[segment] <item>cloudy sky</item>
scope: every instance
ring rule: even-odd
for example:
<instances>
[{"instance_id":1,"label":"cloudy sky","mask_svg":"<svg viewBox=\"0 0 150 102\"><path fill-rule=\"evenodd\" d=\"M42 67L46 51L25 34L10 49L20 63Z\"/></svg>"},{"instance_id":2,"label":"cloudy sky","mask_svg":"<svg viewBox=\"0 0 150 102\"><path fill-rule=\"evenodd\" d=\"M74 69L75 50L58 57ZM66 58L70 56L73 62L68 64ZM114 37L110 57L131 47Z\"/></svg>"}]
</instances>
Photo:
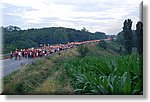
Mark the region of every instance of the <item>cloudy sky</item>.
<instances>
[{"instance_id":1,"label":"cloudy sky","mask_svg":"<svg viewBox=\"0 0 150 102\"><path fill-rule=\"evenodd\" d=\"M139 19L139 3L143 0L1 0L1 4L2 4L1 8L2 16L2 24L3 26L14 25L22 28L23 29L33 28L52 27L63 27L79 29L79 30L83 28L84 27L91 32L94 32L99 31L104 32L107 34L116 34L122 30L122 28L124 20L129 18L132 19L133 23L133 28L131 29L135 29L135 25Z\"/></svg>"}]
</instances>

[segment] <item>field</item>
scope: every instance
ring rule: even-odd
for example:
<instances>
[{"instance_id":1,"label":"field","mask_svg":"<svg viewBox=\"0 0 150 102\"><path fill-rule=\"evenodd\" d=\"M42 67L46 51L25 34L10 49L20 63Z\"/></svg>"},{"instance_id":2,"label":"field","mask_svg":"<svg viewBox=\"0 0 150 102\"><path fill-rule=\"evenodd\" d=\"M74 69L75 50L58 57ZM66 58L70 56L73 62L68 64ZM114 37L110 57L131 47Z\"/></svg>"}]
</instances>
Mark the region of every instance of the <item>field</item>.
<instances>
[{"instance_id":1,"label":"field","mask_svg":"<svg viewBox=\"0 0 150 102\"><path fill-rule=\"evenodd\" d=\"M120 50L120 46L114 42L107 42L104 44L89 44L73 48L69 50L56 53L44 59L37 60L37 61L29 65L25 66L20 70L13 73L5 77L4 78L4 90L3 94L87 94L102 94L108 95L115 94L124 94L126 95L131 94L135 95L136 94L143 94L143 77L142 60L142 56L135 53L131 55L127 55L123 54L124 49Z\"/></svg>"},{"instance_id":2,"label":"field","mask_svg":"<svg viewBox=\"0 0 150 102\"><path fill-rule=\"evenodd\" d=\"M71 79L72 85L74 86L76 94L142 94L142 69L140 65L141 62L140 57L139 55L134 55L128 56L130 55L126 56L123 56L115 58L95 57L88 57L81 59L72 60L68 62L65 63L65 66L67 73Z\"/></svg>"}]
</instances>

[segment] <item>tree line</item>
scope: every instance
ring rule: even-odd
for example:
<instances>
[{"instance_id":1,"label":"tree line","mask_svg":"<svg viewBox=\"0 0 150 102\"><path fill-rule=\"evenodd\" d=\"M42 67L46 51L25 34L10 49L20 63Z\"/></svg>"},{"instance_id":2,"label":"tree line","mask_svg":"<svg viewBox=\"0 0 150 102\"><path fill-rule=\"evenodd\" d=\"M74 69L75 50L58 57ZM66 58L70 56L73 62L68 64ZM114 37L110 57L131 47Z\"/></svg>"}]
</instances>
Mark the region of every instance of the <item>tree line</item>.
<instances>
[{"instance_id":1,"label":"tree line","mask_svg":"<svg viewBox=\"0 0 150 102\"><path fill-rule=\"evenodd\" d=\"M3 53L9 53L11 51L15 50L16 48L19 49L24 48L37 47L41 44L58 44L62 43L61 44L69 42L84 41L88 40L103 39L107 38L106 34L102 32L98 32L92 33L87 30L84 28L80 30L78 30L70 28L58 27L40 28L38 29L34 28L25 30L21 30L21 28L14 26L10 26L6 27L1 27L1 28L3 32Z\"/></svg>"},{"instance_id":2,"label":"tree line","mask_svg":"<svg viewBox=\"0 0 150 102\"><path fill-rule=\"evenodd\" d=\"M132 28L132 20L130 19L128 19L124 21L123 26L124 24L123 29L123 31L122 31L117 34L117 38L116 41L123 45L126 50L126 51L127 54L131 54L132 52L132 48L135 47L136 47L139 54L142 54L143 52L143 23L139 21L137 22L136 26L136 30L135 30L130 29Z\"/></svg>"}]
</instances>

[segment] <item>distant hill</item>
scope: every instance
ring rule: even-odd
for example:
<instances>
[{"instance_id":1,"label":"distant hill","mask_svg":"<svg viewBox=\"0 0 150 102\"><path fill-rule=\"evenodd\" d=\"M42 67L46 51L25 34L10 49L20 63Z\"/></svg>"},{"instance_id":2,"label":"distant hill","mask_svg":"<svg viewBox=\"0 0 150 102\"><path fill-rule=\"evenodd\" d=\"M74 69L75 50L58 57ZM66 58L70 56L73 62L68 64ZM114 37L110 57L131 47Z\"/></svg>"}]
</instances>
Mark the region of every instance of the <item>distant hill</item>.
<instances>
[{"instance_id":1,"label":"distant hill","mask_svg":"<svg viewBox=\"0 0 150 102\"><path fill-rule=\"evenodd\" d=\"M71 42L77 41L81 41L97 39L105 39L107 37L105 33L101 32L98 32L92 33L85 29L85 28L81 30L71 29L73 28L56 27L42 28L38 29L34 28L26 30L21 30L21 28L14 26L9 26L7 27L2 27L2 31L4 32L3 36L4 46L3 53L8 53L12 50L24 48L34 47L38 47L41 44L55 44Z\"/></svg>"}]
</instances>

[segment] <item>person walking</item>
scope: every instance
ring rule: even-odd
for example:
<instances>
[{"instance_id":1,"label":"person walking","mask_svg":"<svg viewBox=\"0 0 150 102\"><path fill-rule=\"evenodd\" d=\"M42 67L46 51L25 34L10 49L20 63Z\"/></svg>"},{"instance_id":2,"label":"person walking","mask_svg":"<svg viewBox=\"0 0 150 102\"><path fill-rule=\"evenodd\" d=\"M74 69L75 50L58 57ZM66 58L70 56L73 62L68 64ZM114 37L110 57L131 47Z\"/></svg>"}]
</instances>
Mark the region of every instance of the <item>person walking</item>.
<instances>
[{"instance_id":1,"label":"person walking","mask_svg":"<svg viewBox=\"0 0 150 102\"><path fill-rule=\"evenodd\" d=\"M15 54L15 60L17 60L18 55L18 51L16 49Z\"/></svg>"},{"instance_id":2,"label":"person walking","mask_svg":"<svg viewBox=\"0 0 150 102\"><path fill-rule=\"evenodd\" d=\"M11 50L10 55L10 59L13 59L13 52Z\"/></svg>"},{"instance_id":3,"label":"person walking","mask_svg":"<svg viewBox=\"0 0 150 102\"><path fill-rule=\"evenodd\" d=\"M21 51L18 52L19 60L21 60L22 55Z\"/></svg>"}]
</instances>

